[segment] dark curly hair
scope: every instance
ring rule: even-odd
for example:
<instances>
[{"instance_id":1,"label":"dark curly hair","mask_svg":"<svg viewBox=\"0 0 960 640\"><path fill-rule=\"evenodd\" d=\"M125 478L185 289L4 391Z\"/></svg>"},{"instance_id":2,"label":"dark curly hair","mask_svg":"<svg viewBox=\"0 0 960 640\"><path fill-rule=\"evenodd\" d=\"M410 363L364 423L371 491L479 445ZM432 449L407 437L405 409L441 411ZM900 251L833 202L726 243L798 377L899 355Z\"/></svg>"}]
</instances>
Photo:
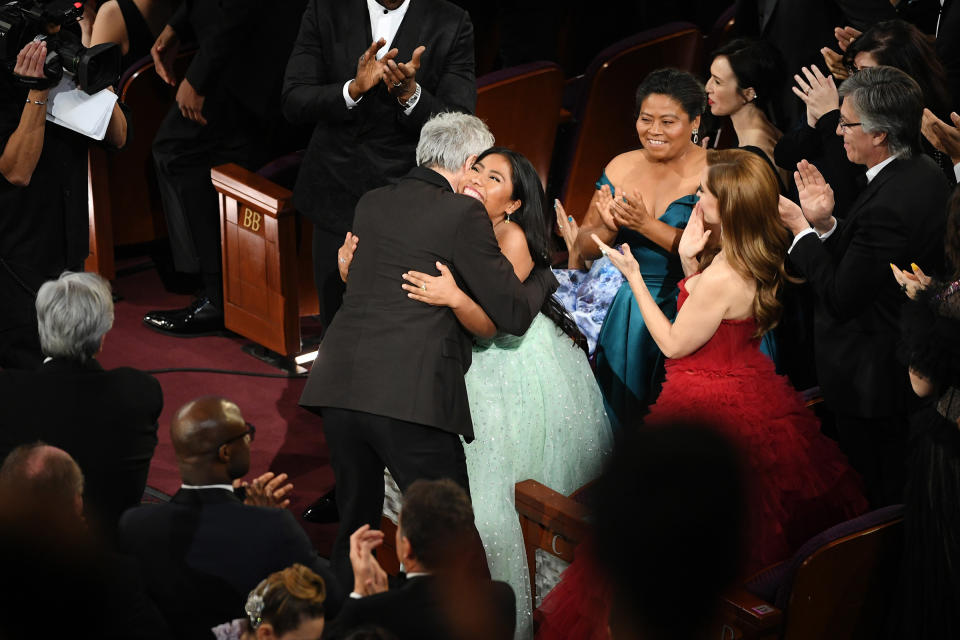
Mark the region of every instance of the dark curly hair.
<instances>
[{"instance_id":1,"label":"dark curly hair","mask_svg":"<svg viewBox=\"0 0 960 640\"><path fill-rule=\"evenodd\" d=\"M698 79L688 72L673 68L664 68L650 72L636 89L634 118L638 118L642 104L647 97L653 94L665 95L677 101L691 121L705 112L707 101L707 97L705 89Z\"/></svg>"}]
</instances>

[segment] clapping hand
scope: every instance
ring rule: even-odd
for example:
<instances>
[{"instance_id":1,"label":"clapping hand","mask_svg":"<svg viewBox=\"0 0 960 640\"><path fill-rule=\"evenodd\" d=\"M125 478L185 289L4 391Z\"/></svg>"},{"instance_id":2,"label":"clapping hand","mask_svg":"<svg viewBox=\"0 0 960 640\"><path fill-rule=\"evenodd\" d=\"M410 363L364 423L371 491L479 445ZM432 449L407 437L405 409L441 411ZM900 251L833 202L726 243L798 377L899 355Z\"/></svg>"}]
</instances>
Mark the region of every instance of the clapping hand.
<instances>
[{"instance_id":1,"label":"clapping hand","mask_svg":"<svg viewBox=\"0 0 960 640\"><path fill-rule=\"evenodd\" d=\"M420 45L413 52L410 62L398 64L391 59L386 62L383 80L387 85L390 94L402 102L406 102L415 93L416 85L416 74L421 65L421 58L425 50L425 46Z\"/></svg>"},{"instance_id":2,"label":"clapping hand","mask_svg":"<svg viewBox=\"0 0 960 640\"><path fill-rule=\"evenodd\" d=\"M234 487L244 487L246 491L246 496L243 503L252 506L260 506L278 508L287 508L291 501L286 497L293 489L293 483L285 483L289 476L285 473L277 475L271 472L267 472L256 478L252 482L248 483L239 479L234 482Z\"/></svg>"},{"instance_id":3,"label":"clapping hand","mask_svg":"<svg viewBox=\"0 0 960 640\"><path fill-rule=\"evenodd\" d=\"M778 209L781 220L784 226L795 236L805 229L811 228L803 213L801 207L794 202L782 195L779 195Z\"/></svg>"},{"instance_id":4,"label":"clapping hand","mask_svg":"<svg viewBox=\"0 0 960 640\"><path fill-rule=\"evenodd\" d=\"M591 237L600 249L602 255L607 256L611 263L628 279L632 277L642 277L639 269L639 265L632 253L627 243L622 244L619 250L611 247L601 241L596 234L591 234Z\"/></svg>"},{"instance_id":5,"label":"clapping hand","mask_svg":"<svg viewBox=\"0 0 960 640\"><path fill-rule=\"evenodd\" d=\"M384 592L388 590L387 575L371 552L383 543L384 535L382 531L371 529L369 525L363 525L350 536L350 550L349 555L354 575L354 584L353 591L362 596L366 596Z\"/></svg>"},{"instance_id":6,"label":"clapping hand","mask_svg":"<svg viewBox=\"0 0 960 640\"><path fill-rule=\"evenodd\" d=\"M862 32L852 27L849 26L845 27L837 27L833 30L839 47L842 52L846 52L849 46L856 39L862 35Z\"/></svg>"},{"instance_id":7,"label":"clapping hand","mask_svg":"<svg viewBox=\"0 0 960 640\"><path fill-rule=\"evenodd\" d=\"M461 303L464 295L462 291L457 285L455 280L447 266L438 261L435 265L440 272L440 276L431 276L422 272L410 271L401 275L406 282L402 286L409 298L435 306L443 306L455 308Z\"/></svg>"},{"instance_id":8,"label":"clapping hand","mask_svg":"<svg viewBox=\"0 0 960 640\"><path fill-rule=\"evenodd\" d=\"M613 199L610 205L610 211L616 224L620 227L626 227L642 234L645 227L656 219L652 209L648 208L639 190L634 189L629 199L624 195Z\"/></svg>"},{"instance_id":9,"label":"clapping hand","mask_svg":"<svg viewBox=\"0 0 960 640\"><path fill-rule=\"evenodd\" d=\"M917 264L911 262L911 273L905 270L901 270L891 262L890 265L891 269L896 280L905 294L912 299L916 299L920 292L924 290L930 283L932 279L924 273Z\"/></svg>"},{"instance_id":10,"label":"clapping hand","mask_svg":"<svg viewBox=\"0 0 960 640\"><path fill-rule=\"evenodd\" d=\"M832 217L835 201L832 189L817 168L804 159L797 165L798 169L793 175L798 189L799 198L804 217L821 235L830 230Z\"/></svg>"},{"instance_id":11,"label":"clapping hand","mask_svg":"<svg viewBox=\"0 0 960 640\"><path fill-rule=\"evenodd\" d=\"M801 70L803 77L795 73L794 78L797 86L792 87L792 91L807 105L807 122L810 127L814 127L818 121L824 114L839 108L839 95L832 76L824 76L815 64L808 68L804 66Z\"/></svg>"},{"instance_id":12,"label":"clapping hand","mask_svg":"<svg viewBox=\"0 0 960 640\"><path fill-rule=\"evenodd\" d=\"M554 204L557 226L561 236L562 236L566 246L568 254L573 252L579 232L579 226L575 219L567 214L561 202L556 198Z\"/></svg>"},{"instance_id":13,"label":"clapping hand","mask_svg":"<svg viewBox=\"0 0 960 640\"><path fill-rule=\"evenodd\" d=\"M940 119L928 109L924 108L921 126L921 131L926 138L935 148L949 156L954 164L960 163L960 116L955 112L951 112L950 117L953 127Z\"/></svg>"},{"instance_id":14,"label":"clapping hand","mask_svg":"<svg viewBox=\"0 0 960 640\"><path fill-rule=\"evenodd\" d=\"M614 232L618 231L619 227L614 218L611 208L613 201L613 196L609 185L605 184L597 191L597 198L594 206L596 207L602 222L607 229Z\"/></svg>"},{"instance_id":15,"label":"clapping hand","mask_svg":"<svg viewBox=\"0 0 960 640\"><path fill-rule=\"evenodd\" d=\"M696 203L686 226L681 236L678 247L678 252L681 260L689 264L696 261L701 253L705 248L711 234L711 230L705 230L702 208L700 202Z\"/></svg>"},{"instance_id":16,"label":"clapping hand","mask_svg":"<svg viewBox=\"0 0 960 640\"><path fill-rule=\"evenodd\" d=\"M357 100L374 86L383 78L386 68L386 63L397 55L398 49L391 49L378 60L375 54L387 43L383 37L373 42L359 58L355 77L348 87L348 92L352 100Z\"/></svg>"},{"instance_id":17,"label":"clapping hand","mask_svg":"<svg viewBox=\"0 0 960 640\"><path fill-rule=\"evenodd\" d=\"M338 252L338 268L340 276L343 282L347 282L349 269L359 242L359 238L350 232L347 232L344 242Z\"/></svg>"}]
</instances>

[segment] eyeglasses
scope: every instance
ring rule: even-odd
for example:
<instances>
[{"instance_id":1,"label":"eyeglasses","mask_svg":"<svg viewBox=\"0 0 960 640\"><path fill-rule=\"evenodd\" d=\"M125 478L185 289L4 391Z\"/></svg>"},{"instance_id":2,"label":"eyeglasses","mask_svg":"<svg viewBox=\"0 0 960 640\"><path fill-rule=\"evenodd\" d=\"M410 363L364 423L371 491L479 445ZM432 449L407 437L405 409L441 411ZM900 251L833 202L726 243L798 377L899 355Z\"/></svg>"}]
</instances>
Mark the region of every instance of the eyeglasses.
<instances>
[{"instance_id":1,"label":"eyeglasses","mask_svg":"<svg viewBox=\"0 0 960 640\"><path fill-rule=\"evenodd\" d=\"M838 127L842 133L846 133L849 128L858 126L862 126L862 122L846 122L841 119L838 123Z\"/></svg>"},{"instance_id":2,"label":"eyeglasses","mask_svg":"<svg viewBox=\"0 0 960 640\"><path fill-rule=\"evenodd\" d=\"M224 446L240 439L249 437L248 442L252 442L255 438L256 428L253 424L246 422L247 431L220 443L213 451L219 451L220 447Z\"/></svg>"}]
</instances>

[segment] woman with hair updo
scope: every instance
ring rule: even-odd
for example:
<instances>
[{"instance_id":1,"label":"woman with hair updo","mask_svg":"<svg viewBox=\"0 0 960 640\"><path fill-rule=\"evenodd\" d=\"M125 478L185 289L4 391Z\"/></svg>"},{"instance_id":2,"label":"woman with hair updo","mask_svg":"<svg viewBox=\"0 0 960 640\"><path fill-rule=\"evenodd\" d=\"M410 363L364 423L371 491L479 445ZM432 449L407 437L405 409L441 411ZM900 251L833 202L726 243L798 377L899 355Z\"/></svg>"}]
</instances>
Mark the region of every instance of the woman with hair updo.
<instances>
[{"instance_id":1,"label":"woman with hair updo","mask_svg":"<svg viewBox=\"0 0 960 640\"><path fill-rule=\"evenodd\" d=\"M627 244L621 253L596 238L598 245L624 274L654 340L668 359L662 392L646 420L647 426L687 420L712 424L741 444L751 477L748 573L785 559L811 536L867 509L858 478L834 443L820 433L818 421L786 378L776 374L773 363L759 351L760 338L776 325L782 308L778 296L787 277L783 267L791 236L779 220L777 180L765 161L754 154L741 150L710 151L701 179L700 198L679 246L685 277L680 283L679 310L673 323L663 312L650 293ZM720 251L712 256L702 250L712 232L719 235ZM704 224L714 225L715 231L704 231Z\"/></svg>"},{"instance_id":2,"label":"woman with hair updo","mask_svg":"<svg viewBox=\"0 0 960 640\"><path fill-rule=\"evenodd\" d=\"M769 42L746 38L734 40L714 52L706 88L710 111L715 116L729 116L736 134L739 148L756 153L767 160L772 168L777 169L773 163L775 146L783 134L772 121L771 99L781 93L782 62L780 52ZM778 170L781 193L788 176L784 170Z\"/></svg>"},{"instance_id":3,"label":"woman with hair updo","mask_svg":"<svg viewBox=\"0 0 960 640\"><path fill-rule=\"evenodd\" d=\"M228 622L211 629L217 640L320 640L324 627L324 603L326 591L323 579L309 568L301 564L295 564L269 576L250 592L245 607L247 617Z\"/></svg>"}]
</instances>

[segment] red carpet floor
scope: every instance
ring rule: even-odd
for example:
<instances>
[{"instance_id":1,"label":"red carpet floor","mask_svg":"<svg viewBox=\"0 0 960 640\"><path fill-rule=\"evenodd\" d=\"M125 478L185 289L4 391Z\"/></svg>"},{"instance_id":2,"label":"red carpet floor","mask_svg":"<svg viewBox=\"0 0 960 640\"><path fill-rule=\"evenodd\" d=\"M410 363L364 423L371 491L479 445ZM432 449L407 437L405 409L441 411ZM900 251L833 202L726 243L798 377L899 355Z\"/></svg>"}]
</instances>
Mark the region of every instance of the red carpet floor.
<instances>
[{"instance_id":1,"label":"red carpet floor","mask_svg":"<svg viewBox=\"0 0 960 640\"><path fill-rule=\"evenodd\" d=\"M334 483L320 419L296 405L305 381L301 379L266 378L221 374L176 372L155 375L163 387L164 407L160 420L159 442L151 464L148 485L167 494L175 493L181 483L169 435L170 418L188 400L204 395L222 396L238 403L247 421L257 427L256 439L252 444L250 478L265 471L286 472L294 486L291 509L310 535L321 554L327 555L336 531L336 525L310 525L300 519L303 508ZM143 327L142 317L148 310L180 307L189 303L191 297L167 293L153 269L119 277L113 286L122 299L116 304L114 328L108 334L99 360L105 368L129 366L144 370L186 367L237 370L274 374L282 373L240 350L248 342L239 337L173 338Z\"/></svg>"}]
</instances>

